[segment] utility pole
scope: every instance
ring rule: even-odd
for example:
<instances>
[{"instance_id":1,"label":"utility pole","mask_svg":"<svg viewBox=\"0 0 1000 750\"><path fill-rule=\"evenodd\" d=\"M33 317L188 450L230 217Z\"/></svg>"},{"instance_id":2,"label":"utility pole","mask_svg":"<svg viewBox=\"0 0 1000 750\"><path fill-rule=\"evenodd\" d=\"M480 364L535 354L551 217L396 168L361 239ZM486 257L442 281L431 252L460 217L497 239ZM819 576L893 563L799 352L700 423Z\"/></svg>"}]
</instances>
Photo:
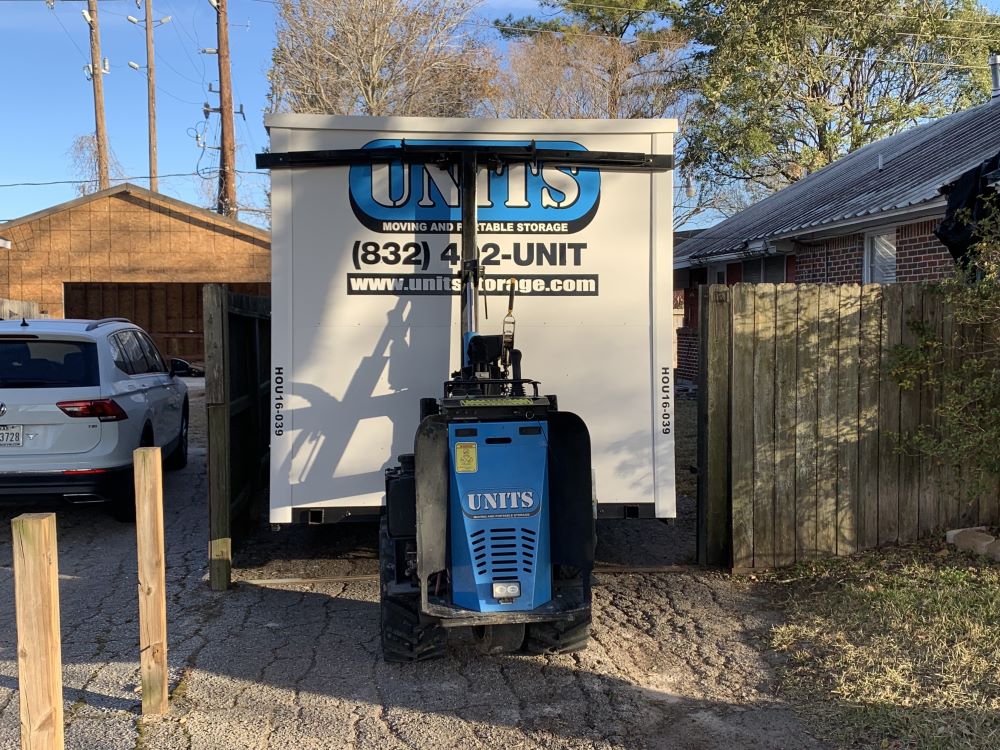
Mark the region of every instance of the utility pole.
<instances>
[{"instance_id":1,"label":"utility pole","mask_svg":"<svg viewBox=\"0 0 1000 750\"><path fill-rule=\"evenodd\" d=\"M157 165L156 107L155 98L155 70L154 37L153 31L157 26L167 23L171 20L171 15L154 21L152 0L145 0L146 17L143 22L145 32L147 65L146 63L147 91L149 174L150 190L158 193ZM140 19L130 15L126 19L136 25L140 24ZM136 70L141 70L141 66L129 60L128 66ZM136 0L136 6L140 6L141 0Z\"/></svg>"},{"instance_id":2,"label":"utility pole","mask_svg":"<svg viewBox=\"0 0 1000 750\"><path fill-rule=\"evenodd\" d=\"M105 72L101 58L97 0L88 0L88 10L83 14L90 28L90 42L92 62L90 71L93 88L95 115L95 129L99 190L110 188L108 152L108 142L105 118L103 83L103 76Z\"/></svg>"},{"instance_id":3,"label":"utility pole","mask_svg":"<svg viewBox=\"0 0 1000 750\"><path fill-rule=\"evenodd\" d=\"M228 28L228 0L209 0L217 11L217 45L220 90L221 142L218 199L218 213L234 218L237 214L235 158L234 117Z\"/></svg>"},{"instance_id":4,"label":"utility pole","mask_svg":"<svg viewBox=\"0 0 1000 750\"><path fill-rule=\"evenodd\" d=\"M158 192L157 166L157 146L155 105L155 72L153 31L154 25L152 0L145 0L145 31L147 66L147 101L148 123L148 139L149 183L151 191Z\"/></svg>"}]
</instances>

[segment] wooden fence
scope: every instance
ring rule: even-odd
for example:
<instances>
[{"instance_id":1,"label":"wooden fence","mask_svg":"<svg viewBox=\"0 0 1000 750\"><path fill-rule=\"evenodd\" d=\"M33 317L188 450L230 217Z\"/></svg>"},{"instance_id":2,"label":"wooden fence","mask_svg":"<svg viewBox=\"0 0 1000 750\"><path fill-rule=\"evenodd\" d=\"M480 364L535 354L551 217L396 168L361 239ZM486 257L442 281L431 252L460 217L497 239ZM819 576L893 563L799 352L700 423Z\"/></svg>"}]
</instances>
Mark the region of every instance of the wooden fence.
<instances>
[{"instance_id":1,"label":"wooden fence","mask_svg":"<svg viewBox=\"0 0 1000 750\"><path fill-rule=\"evenodd\" d=\"M204 314L208 432L209 513L210 538L209 561L211 587L215 590L225 590L230 582L233 520L239 515L254 511L261 494L268 484L270 393L270 299L230 293L225 285L206 285L204 289Z\"/></svg>"},{"instance_id":2,"label":"wooden fence","mask_svg":"<svg viewBox=\"0 0 1000 750\"><path fill-rule=\"evenodd\" d=\"M891 350L900 343L916 343L917 333L909 323L919 321L941 336L948 354L955 336L971 333L955 326L939 293L922 285L737 284L702 287L700 294L701 372L699 394L699 561L739 569L775 567L814 557L845 554L890 543L911 541L940 528L1000 522L1000 494L995 484L976 498L962 490L961 469L901 451L899 436L932 421L933 407L941 395L925 383L902 391L886 372Z\"/></svg>"},{"instance_id":3,"label":"wooden fence","mask_svg":"<svg viewBox=\"0 0 1000 750\"><path fill-rule=\"evenodd\" d=\"M43 317L41 313L39 303L33 302L0 298L0 320L9 320L25 318L38 318Z\"/></svg>"}]
</instances>

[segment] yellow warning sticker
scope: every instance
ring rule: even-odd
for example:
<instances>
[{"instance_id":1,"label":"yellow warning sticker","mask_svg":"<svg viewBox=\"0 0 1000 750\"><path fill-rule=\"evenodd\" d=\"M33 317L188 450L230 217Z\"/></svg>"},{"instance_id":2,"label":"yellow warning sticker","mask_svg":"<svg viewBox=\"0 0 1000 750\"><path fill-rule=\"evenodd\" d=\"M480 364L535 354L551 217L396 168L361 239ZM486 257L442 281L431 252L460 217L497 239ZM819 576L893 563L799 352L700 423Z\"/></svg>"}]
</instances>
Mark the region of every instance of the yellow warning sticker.
<instances>
[{"instance_id":1,"label":"yellow warning sticker","mask_svg":"<svg viewBox=\"0 0 1000 750\"><path fill-rule=\"evenodd\" d=\"M478 470L477 443L460 442L455 444L455 471L458 473L476 473Z\"/></svg>"}]
</instances>

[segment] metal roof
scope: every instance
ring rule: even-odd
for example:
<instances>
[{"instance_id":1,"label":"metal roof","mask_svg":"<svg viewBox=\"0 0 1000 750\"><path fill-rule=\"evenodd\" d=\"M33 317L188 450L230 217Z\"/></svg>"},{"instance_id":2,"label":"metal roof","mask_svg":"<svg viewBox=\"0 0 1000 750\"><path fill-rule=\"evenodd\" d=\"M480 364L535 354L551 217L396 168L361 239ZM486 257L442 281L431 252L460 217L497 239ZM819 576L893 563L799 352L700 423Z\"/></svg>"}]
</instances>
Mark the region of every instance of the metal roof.
<instances>
[{"instance_id":1,"label":"metal roof","mask_svg":"<svg viewBox=\"0 0 1000 750\"><path fill-rule=\"evenodd\" d=\"M923 208L935 201L942 202L941 187L1000 151L1000 97L986 103L916 127L861 148L762 200L683 243L681 257L687 257L693 266L720 256L744 252L748 255L763 254L763 250L750 252L748 243L807 235L867 220L877 221L880 214Z\"/></svg>"}]
</instances>

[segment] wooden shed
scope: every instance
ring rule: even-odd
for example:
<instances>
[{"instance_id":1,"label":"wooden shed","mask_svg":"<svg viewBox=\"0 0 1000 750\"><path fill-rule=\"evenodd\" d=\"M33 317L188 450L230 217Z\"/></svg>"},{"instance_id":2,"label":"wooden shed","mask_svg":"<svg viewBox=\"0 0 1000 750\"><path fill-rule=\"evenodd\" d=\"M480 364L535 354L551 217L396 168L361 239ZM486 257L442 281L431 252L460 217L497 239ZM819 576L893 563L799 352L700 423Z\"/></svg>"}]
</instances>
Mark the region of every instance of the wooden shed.
<instances>
[{"instance_id":1,"label":"wooden shed","mask_svg":"<svg viewBox=\"0 0 1000 750\"><path fill-rule=\"evenodd\" d=\"M227 283L236 292L268 295L270 278L270 232L131 184L125 183L1 224L0 237L11 244L6 250L0 242L0 297L36 301L46 316L74 318L127 317L150 332L165 355L203 361L202 284Z\"/></svg>"}]
</instances>

